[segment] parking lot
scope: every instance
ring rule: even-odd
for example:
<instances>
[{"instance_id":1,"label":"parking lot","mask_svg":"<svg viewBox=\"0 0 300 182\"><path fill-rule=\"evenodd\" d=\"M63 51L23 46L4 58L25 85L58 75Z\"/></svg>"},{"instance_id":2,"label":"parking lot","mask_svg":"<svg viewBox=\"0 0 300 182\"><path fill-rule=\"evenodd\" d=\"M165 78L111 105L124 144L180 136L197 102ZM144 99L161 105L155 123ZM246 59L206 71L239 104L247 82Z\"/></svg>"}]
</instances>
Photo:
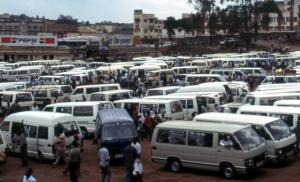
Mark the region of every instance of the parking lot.
<instances>
[{"instance_id":1,"label":"parking lot","mask_svg":"<svg viewBox=\"0 0 300 182\"><path fill-rule=\"evenodd\" d=\"M150 143L145 140L142 143L142 159L144 167L143 179L147 182L184 181L182 182L205 181L228 181L221 176L218 172L212 172L194 169L185 169L179 173L172 173L161 164L153 163L151 160ZM297 158L292 157L291 159L285 162L277 164L268 164L254 174L246 176L239 176L232 181L270 181L275 182L290 181L288 182L299 181L300 177L300 164ZM85 150L82 154L82 160L79 181L85 182L92 181L100 181L100 170L98 166L96 151L96 145L92 145L91 140L85 140ZM29 162L29 166L33 168L34 174L38 181L49 182L69 181L69 178L63 174L64 167L63 165L53 168L51 162L45 163L40 163L31 159ZM26 169L20 167L21 162L17 157L9 156L8 159L7 164L1 166L0 176L4 182L21 181L23 175ZM111 181L116 182L120 182L125 181L125 170L122 165L122 161L114 161L112 165L112 177Z\"/></svg>"}]
</instances>

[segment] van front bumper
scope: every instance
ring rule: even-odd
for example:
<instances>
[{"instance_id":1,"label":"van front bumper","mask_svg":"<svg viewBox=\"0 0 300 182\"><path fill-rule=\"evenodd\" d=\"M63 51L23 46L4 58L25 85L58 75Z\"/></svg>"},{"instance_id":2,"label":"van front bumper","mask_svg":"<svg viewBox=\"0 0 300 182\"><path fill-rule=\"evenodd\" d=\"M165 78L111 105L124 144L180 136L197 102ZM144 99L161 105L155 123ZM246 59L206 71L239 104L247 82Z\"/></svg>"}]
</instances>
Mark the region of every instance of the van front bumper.
<instances>
[{"instance_id":1,"label":"van front bumper","mask_svg":"<svg viewBox=\"0 0 300 182\"><path fill-rule=\"evenodd\" d=\"M268 160L275 161L273 162L278 162L282 161L295 154L297 150L297 146L296 143L292 143L294 144L291 144L285 147L281 148L275 150L275 155L268 155Z\"/></svg>"}]
</instances>

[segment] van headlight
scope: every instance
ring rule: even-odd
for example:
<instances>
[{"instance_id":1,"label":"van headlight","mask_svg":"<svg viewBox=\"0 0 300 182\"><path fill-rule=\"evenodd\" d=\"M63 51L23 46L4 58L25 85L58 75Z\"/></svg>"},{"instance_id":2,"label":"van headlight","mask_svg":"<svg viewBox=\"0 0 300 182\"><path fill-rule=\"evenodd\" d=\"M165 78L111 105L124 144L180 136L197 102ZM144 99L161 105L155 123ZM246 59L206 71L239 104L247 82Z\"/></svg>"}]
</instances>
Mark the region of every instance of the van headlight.
<instances>
[{"instance_id":1,"label":"van headlight","mask_svg":"<svg viewBox=\"0 0 300 182\"><path fill-rule=\"evenodd\" d=\"M253 159L248 159L246 160L245 161L245 165L248 167L253 167L254 165Z\"/></svg>"},{"instance_id":2,"label":"van headlight","mask_svg":"<svg viewBox=\"0 0 300 182\"><path fill-rule=\"evenodd\" d=\"M281 155L283 153L281 149L277 149L279 150L276 150L276 154Z\"/></svg>"}]
</instances>

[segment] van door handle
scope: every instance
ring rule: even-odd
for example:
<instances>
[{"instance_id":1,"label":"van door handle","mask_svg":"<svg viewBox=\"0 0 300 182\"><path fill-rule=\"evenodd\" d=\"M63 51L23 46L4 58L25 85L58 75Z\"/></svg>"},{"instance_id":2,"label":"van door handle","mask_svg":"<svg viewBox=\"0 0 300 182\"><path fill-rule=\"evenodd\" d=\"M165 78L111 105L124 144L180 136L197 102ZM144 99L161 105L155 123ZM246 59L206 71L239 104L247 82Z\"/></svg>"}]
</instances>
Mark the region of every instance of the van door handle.
<instances>
[{"instance_id":1,"label":"van door handle","mask_svg":"<svg viewBox=\"0 0 300 182\"><path fill-rule=\"evenodd\" d=\"M153 146L152 149L155 150L158 148L155 146Z\"/></svg>"},{"instance_id":2,"label":"van door handle","mask_svg":"<svg viewBox=\"0 0 300 182\"><path fill-rule=\"evenodd\" d=\"M217 152L223 152L221 150L217 150Z\"/></svg>"}]
</instances>

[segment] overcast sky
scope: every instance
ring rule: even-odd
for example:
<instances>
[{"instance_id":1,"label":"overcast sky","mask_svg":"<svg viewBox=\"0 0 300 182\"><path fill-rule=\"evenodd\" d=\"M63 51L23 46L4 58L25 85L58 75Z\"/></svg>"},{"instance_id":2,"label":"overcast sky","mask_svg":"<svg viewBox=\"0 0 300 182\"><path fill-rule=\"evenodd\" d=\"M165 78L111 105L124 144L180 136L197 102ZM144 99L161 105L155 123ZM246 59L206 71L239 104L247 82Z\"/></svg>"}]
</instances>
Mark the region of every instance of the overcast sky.
<instances>
[{"instance_id":1,"label":"overcast sky","mask_svg":"<svg viewBox=\"0 0 300 182\"><path fill-rule=\"evenodd\" d=\"M176 18L180 18L182 13L189 13L193 12L193 7L186 2L189 0L0 0L0 14L4 13L17 14L21 14L23 13L30 16L44 16L51 19L56 19L61 14L67 15L71 15L81 21L99 22L104 20L109 21L127 23L133 23L133 15L134 9L142 9L146 13L154 13L160 19L164 19L169 16L175 16Z\"/></svg>"}]
</instances>

